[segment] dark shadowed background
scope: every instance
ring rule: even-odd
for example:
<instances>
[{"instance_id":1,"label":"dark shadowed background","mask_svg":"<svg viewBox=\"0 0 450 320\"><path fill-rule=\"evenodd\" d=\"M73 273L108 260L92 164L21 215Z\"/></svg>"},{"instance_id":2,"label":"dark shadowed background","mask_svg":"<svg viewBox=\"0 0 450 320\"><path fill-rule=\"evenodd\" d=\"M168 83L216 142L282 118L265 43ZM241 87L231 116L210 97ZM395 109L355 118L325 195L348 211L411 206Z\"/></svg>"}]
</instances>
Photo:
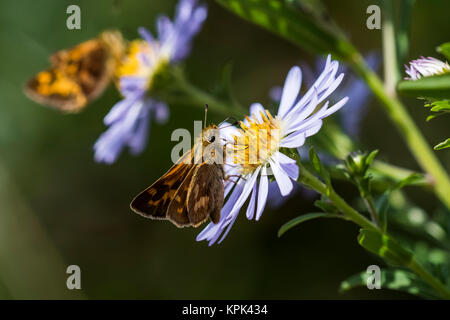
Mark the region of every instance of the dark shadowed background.
<instances>
[{"instance_id":1,"label":"dark shadowed background","mask_svg":"<svg viewBox=\"0 0 450 320\"><path fill-rule=\"evenodd\" d=\"M407 298L413 297L391 291L359 289L342 294L338 292L340 282L349 276L380 262L361 248L356 241L358 229L355 225L333 219L310 221L277 239L277 231L284 222L300 214L314 210L310 200L294 197L278 210L266 210L260 222L248 221L242 213L223 244L208 247L206 242L195 242L199 229L178 229L168 222L146 220L130 211L128 206L132 197L164 173L170 165L170 151L175 143L170 141L170 134L176 128L184 127L193 131L192 121L203 119L203 109L172 105L170 121L166 126L152 125L149 145L142 155L134 158L125 153L113 166L94 163L92 145L105 128L101 120L120 96L112 87L81 114L64 115L30 101L23 95L21 88L28 77L48 66L48 55L57 50L71 46L93 37L108 28L119 28L127 39L137 38L137 27L144 26L154 30L155 19L161 12L173 17L175 1L160 0L132 1L80 1L82 30L71 31L66 28L66 8L75 1L18 1L0 2L0 298L53 298L224 299ZM314 57L229 13L209 0L209 15L202 31L195 39L192 53L185 63L188 76L197 85L207 90L212 89L226 63L234 63L233 87L243 105L253 102L269 103L268 91L272 86L282 84L289 67L302 61L314 63ZM431 55L438 57L433 49L448 39L449 1L418 0L413 17L410 58ZM376 101L371 100L369 113L364 122L361 139L369 150L380 149L381 159L413 169L418 168L403 142ZM362 52L380 49L380 31L366 29L366 9L370 1L329 1L325 2L332 16ZM427 111L419 100L407 99L408 108L432 145L439 143L448 131L448 120L443 117L426 123ZM82 274L82 291L69 291L66 287L66 267L71 264L80 265ZM431 194L413 189L411 195L427 210L438 206ZM338 184L337 188L348 200L355 196L355 190L347 184ZM447 150L437 153L448 167L450 156ZM214 113L212 105L209 121L218 122L224 118Z\"/></svg>"}]
</instances>

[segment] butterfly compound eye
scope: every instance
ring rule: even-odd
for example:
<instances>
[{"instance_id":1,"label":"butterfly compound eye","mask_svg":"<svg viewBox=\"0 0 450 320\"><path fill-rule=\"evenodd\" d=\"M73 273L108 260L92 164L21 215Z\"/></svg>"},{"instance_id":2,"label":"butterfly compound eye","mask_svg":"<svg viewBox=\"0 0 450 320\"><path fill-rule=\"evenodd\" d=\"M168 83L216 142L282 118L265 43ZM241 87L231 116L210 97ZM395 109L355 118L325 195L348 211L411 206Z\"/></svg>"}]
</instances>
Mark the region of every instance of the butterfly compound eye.
<instances>
[{"instance_id":1,"label":"butterfly compound eye","mask_svg":"<svg viewBox=\"0 0 450 320\"><path fill-rule=\"evenodd\" d=\"M214 135L210 137L209 142L212 143L215 141L215 136Z\"/></svg>"}]
</instances>

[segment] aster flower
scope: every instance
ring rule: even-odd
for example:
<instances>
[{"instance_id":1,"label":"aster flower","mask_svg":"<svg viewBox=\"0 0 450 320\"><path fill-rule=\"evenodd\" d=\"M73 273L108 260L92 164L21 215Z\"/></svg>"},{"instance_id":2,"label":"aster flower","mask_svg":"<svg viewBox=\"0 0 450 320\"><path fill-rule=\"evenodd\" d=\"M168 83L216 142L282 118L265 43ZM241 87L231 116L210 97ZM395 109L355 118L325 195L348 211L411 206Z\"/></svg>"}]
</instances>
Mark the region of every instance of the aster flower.
<instances>
[{"instance_id":1,"label":"aster flower","mask_svg":"<svg viewBox=\"0 0 450 320\"><path fill-rule=\"evenodd\" d=\"M335 92L336 96L351 96L352 98L350 103L342 111L339 117L339 121L344 132L355 139L360 134L362 122L367 112L368 100L371 96L371 92L366 83L350 71L347 65L344 64L340 66L340 72L346 74L346 78L340 86ZM320 71L322 66L325 62L324 58L321 57L316 60L316 66L315 70L305 64L301 64L304 77L304 80L307 86L312 86L315 79L315 71ZM375 52L371 52L365 56L366 63L373 70L377 70L379 65L380 59L379 54ZM270 89L269 95L272 101L279 102L281 98L282 89L281 86L276 86Z\"/></svg>"},{"instance_id":2,"label":"aster flower","mask_svg":"<svg viewBox=\"0 0 450 320\"><path fill-rule=\"evenodd\" d=\"M126 55L117 71L118 80L118 87L123 99L113 106L109 113L104 117L104 124L110 127L102 134L94 145L95 155L95 160L99 162L112 163L116 160L125 147L129 147L131 154L137 154L143 151L147 142L150 123L152 116L157 123L163 124L168 120L169 110L166 104L148 96L156 76L164 72L170 65L175 64L186 58L190 51L192 38L198 33L207 15L206 7L197 4L197 0L179 0L173 22L166 16L160 16L157 21L157 38L154 38L150 32L144 28L139 28L139 32L143 40L136 40L131 42Z\"/></svg>"},{"instance_id":3,"label":"aster flower","mask_svg":"<svg viewBox=\"0 0 450 320\"><path fill-rule=\"evenodd\" d=\"M240 210L249 198L246 214L247 218L259 220L265 207L268 196L269 175L273 175L282 196L286 196L294 189L293 180L297 180L300 171L295 160L280 152L281 147L293 149L301 147L305 142L306 138L317 133L320 129L323 123L322 119L332 114L341 108L348 101L347 96L330 107L328 102L323 102L340 84L344 75L336 76L338 69L338 61L333 61L328 55L324 69L312 87L298 100L300 90L302 74L299 67L293 67L288 74L283 89L277 115L274 117L257 102L250 107L250 116L241 122L241 129L221 130L222 137L229 142L227 150L227 176L238 176L238 180L226 181L225 188L227 200L222 208L220 221L216 224L211 223L197 236L197 240L208 240L210 245L219 240L219 243L225 238L235 221Z\"/></svg>"},{"instance_id":4,"label":"aster flower","mask_svg":"<svg viewBox=\"0 0 450 320\"><path fill-rule=\"evenodd\" d=\"M359 134L361 130L362 122L367 112L368 100L370 98L371 92L366 83L350 71L348 67L344 64L339 66L339 71L347 75L335 92L335 96L352 96L351 100L342 110L339 115L339 121L344 132L350 136L356 138ZM276 208L281 206L290 198L300 193L302 198L312 200L317 196L317 193L310 189L304 187L297 183L294 183L294 189L287 197L283 197L279 191L276 182L272 181L269 185L268 205L272 208ZM302 68L304 81L307 86L312 86L315 80L315 70L319 73L326 60L321 57L316 60L316 65L314 71L308 64L302 64ZM379 53L372 52L364 57L368 65L372 70L377 70L380 60ZM323 163L329 165L336 165L338 162L336 158L331 155L320 150L316 150L317 154ZM282 86L275 86L270 89L269 96L273 102L279 103L282 95ZM303 146L298 151L301 159L307 162L309 161L309 150Z\"/></svg>"},{"instance_id":5,"label":"aster flower","mask_svg":"<svg viewBox=\"0 0 450 320\"><path fill-rule=\"evenodd\" d=\"M409 77L405 77L405 80L417 80L421 78L421 77L425 77L442 74L450 72L450 66L447 62L443 62L435 58L431 57L423 57L423 56L419 59L417 59L410 62L409 66L405 65L405 70Z\"/></svg>"}]
</instances>

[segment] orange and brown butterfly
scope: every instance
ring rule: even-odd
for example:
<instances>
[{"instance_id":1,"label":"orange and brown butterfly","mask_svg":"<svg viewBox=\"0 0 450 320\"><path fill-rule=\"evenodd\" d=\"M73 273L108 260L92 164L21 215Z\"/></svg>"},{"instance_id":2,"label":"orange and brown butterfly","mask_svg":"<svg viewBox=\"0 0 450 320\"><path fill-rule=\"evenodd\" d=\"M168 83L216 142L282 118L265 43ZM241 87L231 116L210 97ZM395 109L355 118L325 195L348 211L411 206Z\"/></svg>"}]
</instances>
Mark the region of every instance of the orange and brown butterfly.
<instances>
[{"instance_id":1,"label":"orange and brown butterfly","mask_svg":"<svg viewBox=\"0 0 450 320\"><path fill-rule=\"evenodd\" d=\"M103 32L96 38L88 40L69 49L59 51L50 56L51 68L40 72L30 79L25 86L24 91L28 97L38 103L46 105L62 111L72 113L81 111L89 103L101 95L114 77L116 69L125 52L125 43L120 32L111 30Z\"/></svg>"},{"instance_id":2,"label":"orange and brown butterfly","mask_svg":"<svg viewBox=\"0 0 450 320\"><path fill-rule=\"evenodd\" d=\"M221 209L223 205L224 191L223 181L225 177L223 165L223 156L224 148L221 144L219 128L214 124L203 129L201 136L197 138L193 148L187 152L159 179L144 191L134 198L130 205L131 209L137 213L147 218L163 220L169 220L178 227L197 227L209 218L214 224L219 222Z\"/></svg>"}]
</instances>

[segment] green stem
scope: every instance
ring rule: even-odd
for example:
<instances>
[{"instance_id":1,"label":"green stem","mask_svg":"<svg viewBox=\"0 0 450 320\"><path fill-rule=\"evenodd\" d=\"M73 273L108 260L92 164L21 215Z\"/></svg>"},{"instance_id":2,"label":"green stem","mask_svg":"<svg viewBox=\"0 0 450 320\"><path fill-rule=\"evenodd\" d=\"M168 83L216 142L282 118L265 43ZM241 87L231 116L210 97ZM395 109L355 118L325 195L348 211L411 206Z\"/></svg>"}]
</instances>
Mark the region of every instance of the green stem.
<instances>
[{"instance_id":1,"label":"green stem","mask_svg":"<svg viewBox=\"0 0 450 320\"><path fill-rule=\"evenodd\" d=\"M357 144L333 122L329 122L326 127L325 125L319 134L312 137L313 144L321 149L325 150L338 159L343 159L350 153L358 149L359 148ZM419 178L413 184L417 186L432 187L431 182L424 174L394 165L388 163L380 160L375 160L369 170L373 174L378 177L391 180L395 183L399 182L414 174ZM421 180L418 176L422 176Z\"/></svg>"},{"instance_id":2,"label":"green stem","mask_svg":"<svg viewBox=\"0 0 450 320\"><path fill-rule=\"evenodd\" d=\"M386 91L391 95L395 94L395 88L396 84L400 77L399 71L398 64L395 35L395 29L393 15L394 17L394 7L393 9L394 2L390 0L383 0L384 8L383 12L382 37L383 45L384 71L385 83Z\"/></svg>"},{"instance_id":3,"label":"green stem","mask_svg":"<svg viewBox=\"0 0 450 320\"><path fill-rule=\"evenodd\" d=\"M382 232L379 228L372 223L365 217L358 212L346 203L334 190L330 190L327 195L327 186L311 173L304 167L302 165L300 161L296 161L300 169L300 174L298 180L301 183L322 194L327 196L341 212L351 220L360 226L364 228L377 231Z\"/></svg>"},{"instance_id":4,"label":"green stem","mask_svg":"<svg viewBox=\"0 0 450 320\"><path fill-rule=\"evenodd\" d=\"M347 217L361 227L367 229L375 231L381 234L385 234L382 230L371 222L357 211L347 204L345 200L338 195L334 190L327 190L327 186L323 183L305 168L302 165L299 159L297 159L297 164L299 165L300 171L298 181L323 195L327 196L340 211ZM408 267L439 293L442 298L446 299L450 299L450 291L437 279L420 265L415 258L405 266ZM390 239L394 237L389 235Z\"/></svg>"},{"instance_id":5,"label":"green stem","mask_svg":"<svg viewBox=\"0 0 450 320\"><path fill-rule=\"evenodd\" d=\"M396 182L399 182L414 174L422 177L413 183L413 185L427 187L432 187L431 181L427 177L421 173L397 166L391 164L383 161L378 160L374 160L370 169L369 168L369 172L380 175L387 178L391 179Z\"/></svg>"},{"instance_id":6,"label":"green stem","mask_svg":"<svg viewBox=\"0 0 450 320\"><path fill-rule=\"evenodd\" d=\"M381 224L378 218L378 214L377 214L375 206L373 200L372 196L368 195L368 196L363 197L365 204L370 214L372 220L379 228L381 225Z\"/></svg>"},{"instance_id":7,"label":"green stem","mask_svg":"<svg viewBox=\"0 0 450 320\"><path fill-rule=\"evenodd\" d=\"M409 34L410 24L412 16L413 7L414 7L415 0L402 0L400 5L400 9L401 15L399 19L400 21L398 25L397 32L397 55L398 65L402 65L406 58L408 53L409 47Z\"/></svg>"},{"instance_id":8,"label":"green stem","mask_svg":"<svg viewBox=\"0 0 450 320\"><path fill-rule=\"evenodd\" d=\"M355 54L350 64L354 69L366 82L380 101L385 110L399 130L406 142L410 150L422 168L431 176L434 183L434 189L436 194L445 205L450 209L450 180L448 175L437 159L434 153L417 127L404 106L395 95L391 96L386 92L382 82L378 77L366 64L360 54Z\"/></svg>"}]
</instances>

